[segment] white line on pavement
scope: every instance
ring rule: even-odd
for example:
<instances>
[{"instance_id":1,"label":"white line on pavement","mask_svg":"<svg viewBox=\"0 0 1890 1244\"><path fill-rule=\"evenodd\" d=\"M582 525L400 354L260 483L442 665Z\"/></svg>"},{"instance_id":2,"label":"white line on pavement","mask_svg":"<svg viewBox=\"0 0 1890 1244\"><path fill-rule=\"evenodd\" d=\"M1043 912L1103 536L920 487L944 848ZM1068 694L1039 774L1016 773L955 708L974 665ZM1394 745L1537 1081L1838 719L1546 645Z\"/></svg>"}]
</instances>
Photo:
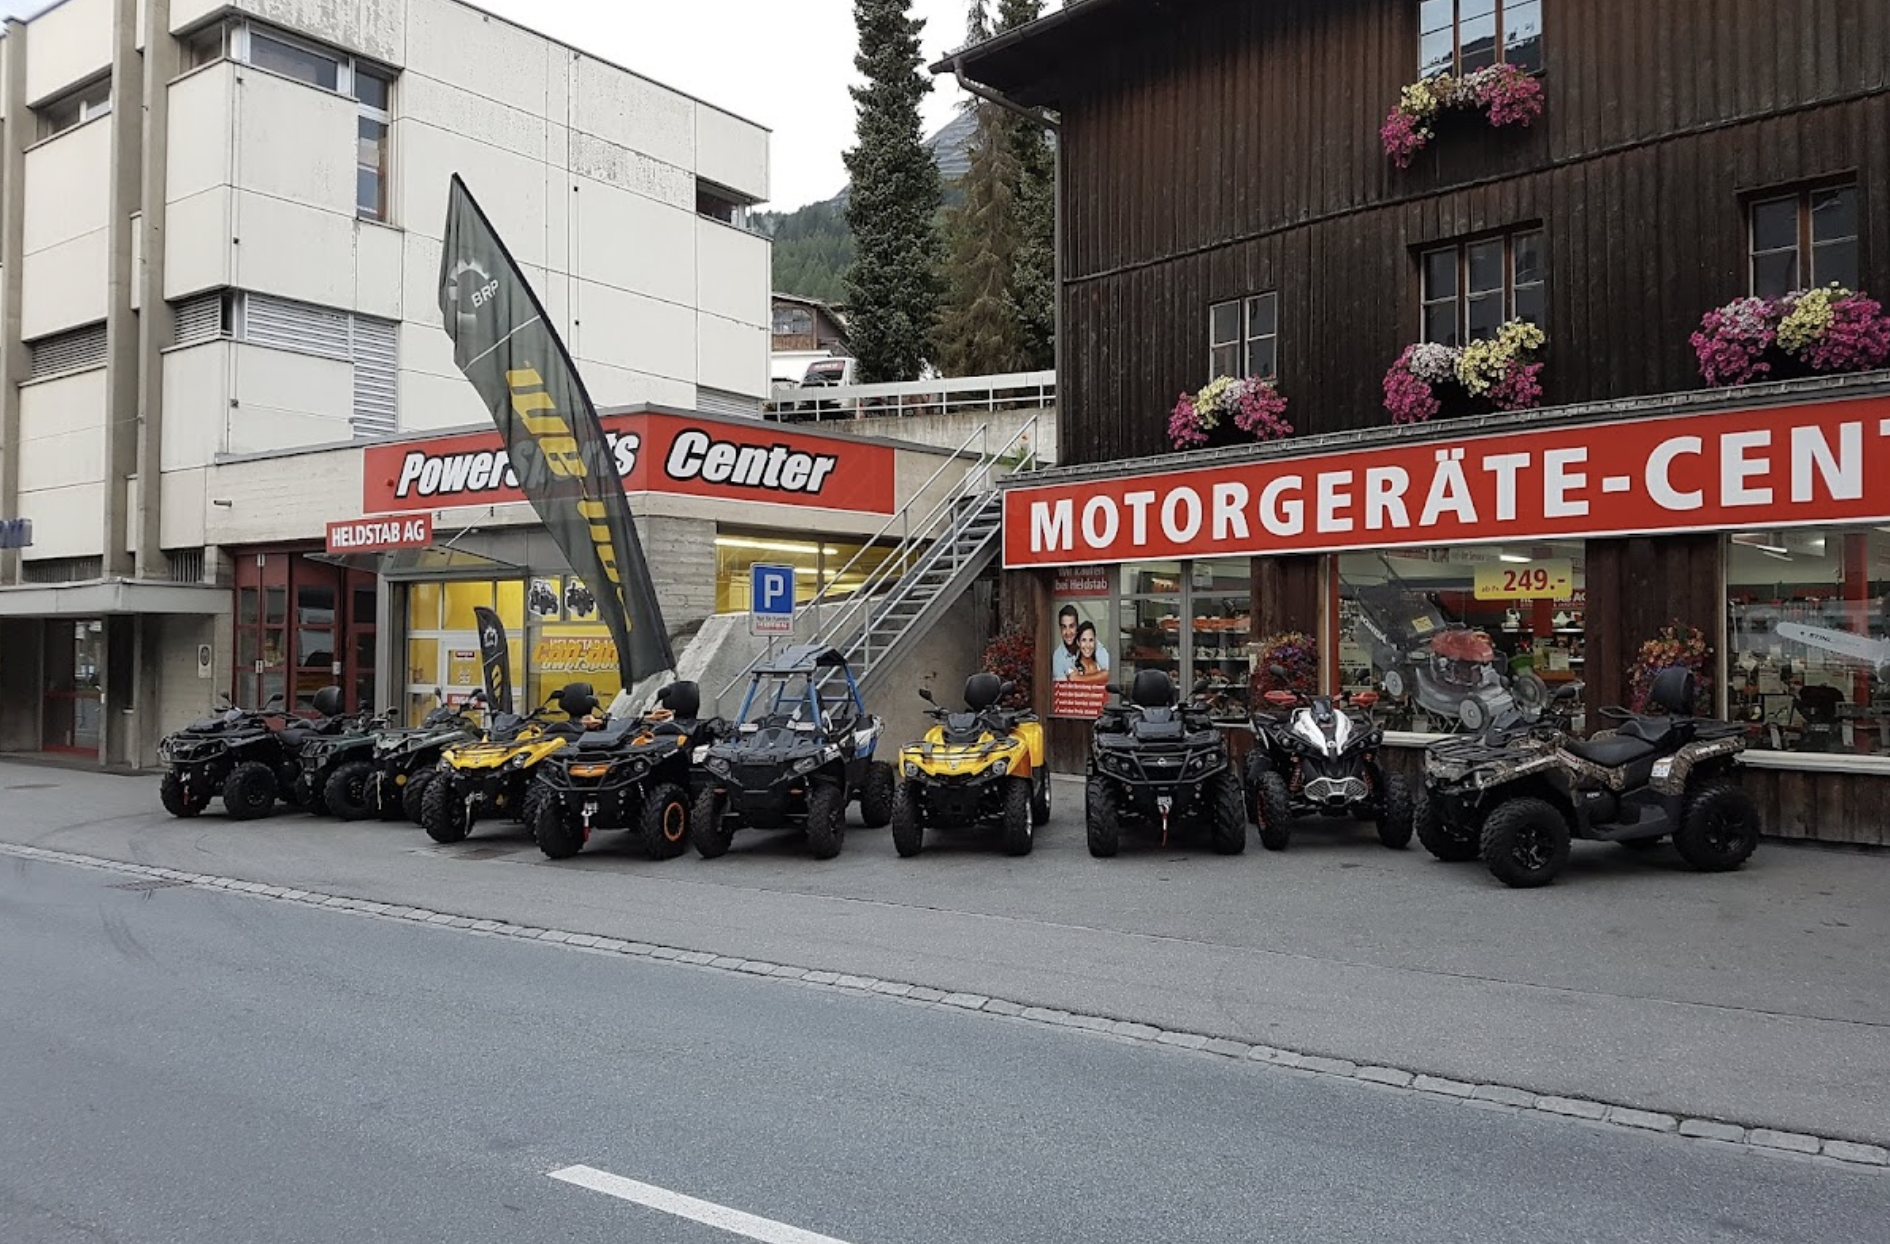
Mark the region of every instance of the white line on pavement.
<instances>
[{"instance_id":1,"label":"white line on pavement","mask_svg":"<svg viewBox=\"0 0 1890 1244\"><path fill-rule=\"evenodd\" d=\"M833 1237L819 1234L583 1165L574 1165L547 1173L549 1177L768 1244L847 1244Z\"/></svg>"}]
</instances>

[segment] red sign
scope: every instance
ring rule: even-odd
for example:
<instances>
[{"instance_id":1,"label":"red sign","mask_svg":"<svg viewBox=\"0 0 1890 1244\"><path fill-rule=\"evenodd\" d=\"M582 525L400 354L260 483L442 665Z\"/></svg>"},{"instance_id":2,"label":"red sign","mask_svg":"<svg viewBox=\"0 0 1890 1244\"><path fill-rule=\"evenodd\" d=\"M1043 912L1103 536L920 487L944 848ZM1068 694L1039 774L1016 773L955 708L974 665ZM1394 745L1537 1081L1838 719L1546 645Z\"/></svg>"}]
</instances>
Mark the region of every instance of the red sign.
<instances>
[{"instance_id":1,"label":"red sign","mask_svg":"<svg viewBox=\"0 0 1890 1244\"><path fill-rule=\"evenodd\" d=\"M1370 446L1348 452L1009 490L1004 499L1004 564L1010 568L1286 552L1318 552L1511 540L1885 521L1890 508L1890 399L1872 398L1719 414L1638 419L1608 424Z\"/></svg>"},{"instance_id":2,"label":"red sign","mask_svg":"<svg viewBox=\"0 0 1890 1244\"><path fill-rule=\"evenodd\" d=\"M610 417L602 421L625 491L769 502L877 514L893 513L895 451L888 446L786 431L773 424L728 422L653 413ZM364 506L371 511L421 511L457 506L513 503L525 501L497 430L432 440L369 446L364 463Z\"/></svg>"},{"instance_id":3,"label":"red sign","mask_svg":"<svg viewBox=\"0 0 1890 1244\"><path fill-rule=\"evenodd\" d=\"M376 518L372 517L326 524L326 549L329 553L368 552L425 547L432 542L431 516L425 514Z\"/></svg>"},{"instance_id":4,"label":"red sign","mask_svg":"<svg viewBox=\"0 0 1890 1244\"><path fill-rule=\"evenodd\" d=\"M1108 700L1110 689L1106 684L1065 681L1052 682L1052 701L1051 716L1061 718L1080 718L1093 720L1100 716Z\"/></svg>"}]
</instances>

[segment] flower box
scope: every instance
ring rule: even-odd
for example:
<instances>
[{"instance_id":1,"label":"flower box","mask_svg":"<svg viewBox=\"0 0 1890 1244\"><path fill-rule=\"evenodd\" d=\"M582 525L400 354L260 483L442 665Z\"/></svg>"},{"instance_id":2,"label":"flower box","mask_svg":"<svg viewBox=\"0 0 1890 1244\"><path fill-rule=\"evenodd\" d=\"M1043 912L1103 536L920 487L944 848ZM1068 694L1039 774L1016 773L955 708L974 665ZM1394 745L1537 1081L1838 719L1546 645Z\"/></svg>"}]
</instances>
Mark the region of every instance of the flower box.
<instances>
[{"instance_id":1,"label":"flower box","mask_svg":"<svg viewBox=\"0 0 1890 1244\"><path fill-rule=\"evenodd\" d=\"M1542 400L1540 374L1544 365L1533 358L1547 340L1539 327L1518 319L1501 325L1494 337L1461 348L1428 342L1407 347L1383 380L1384 404L1394 424L1423 423L1452 407L1455 413L1470 413L1480 408L1499 410L1534 409Z\"/></svg>"},{"instance_id":2,"label":"flower box","mask_svg":"<svg viewBox=\"0 0 1890 1244\"><path fill-rule=\"evenodd\" d=\"M1283 418L1288 404L1269 379L1256 376L1241 381L1226 376L1216 378L1192 396L1183 392L1170 414L1167 431L1171 445L1178 450L1277 439L1292 435L1292 425Z\"/></svg>"},{"instance_id":3,"label":"flower box","mask_svg":"<svg viewBox=\"0 0 1890 1244\"><path fill-rule=\"evenodd\" d=\"M1715 386L1735 386L1763 379L1786 379L1796 375L1852 372L1878 369L1890 361L1890 322L1879 303L1864 294L1833 286L1795 291L1779 299L1741 298L1707 313L1699 329L1690 338L1705 382Z\"/></svg>"},{"instance_id":4,"label":"flower box","mask_svg":"<svg viewBox=\"0 0 1890 1244\"><path fill-rule=\"evenodd\" d=\"M1449 111L1481 110L1492 127L1530 126L1545 108L1541 82L1520 68L1501 63L1461 76L1446 74L1432 76L1403 89L1399 103L1388 116L1380 132L1384 152L1400 169L1409 167L1417 153L1435 139L1438 118Z\"/></svg>"}]
</instances>

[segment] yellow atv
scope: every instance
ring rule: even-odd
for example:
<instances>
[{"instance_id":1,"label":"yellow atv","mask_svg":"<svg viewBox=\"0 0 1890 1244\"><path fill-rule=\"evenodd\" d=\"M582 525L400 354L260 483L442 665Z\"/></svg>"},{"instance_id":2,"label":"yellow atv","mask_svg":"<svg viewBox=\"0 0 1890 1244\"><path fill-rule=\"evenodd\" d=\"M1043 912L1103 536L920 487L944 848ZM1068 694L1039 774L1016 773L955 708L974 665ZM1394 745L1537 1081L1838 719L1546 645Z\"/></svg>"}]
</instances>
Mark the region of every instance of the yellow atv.
<instances>
[{"instance_id":1,"label":"yellow atv","mask_svg":"<svg viewBox=\"0 0 1890 1244\"><path fill-rule=\"evenodd\" d=\"M463 841L483 811L500 813L530 825L539 764L585 732L585 720L599 705L589 684L573 683L529 715L494 713L486 739L452 747L443 754L436 776L426 786L420 821L431 838L440 844ZM567 720L548 723L545 718L555 707Z\"/></svg>"},{"instance_id":2,"label":"yellow atv","mask_svg":"<svg viewBox=\"0 0 1890 1244\"><path fill-rule=\"evenodd\" d=\"M969 827L985 819L1001 823L1003 848L1008 855L1021 856L1032 851L1034 828L1047 822L1051 809L1050 773L1047 765L1043 725L1030 710L1006 710L997 706L1013 685L988 672L968 677L964 690L967 712L954 712L938 706L929 690L921 689L920 696L935 706L927 712L939 722L923 739L900 750L904 778L893 800L891 826L895 848L901 857L915 856L922 850L924 827Z\"/></svg>"}]
</instances>

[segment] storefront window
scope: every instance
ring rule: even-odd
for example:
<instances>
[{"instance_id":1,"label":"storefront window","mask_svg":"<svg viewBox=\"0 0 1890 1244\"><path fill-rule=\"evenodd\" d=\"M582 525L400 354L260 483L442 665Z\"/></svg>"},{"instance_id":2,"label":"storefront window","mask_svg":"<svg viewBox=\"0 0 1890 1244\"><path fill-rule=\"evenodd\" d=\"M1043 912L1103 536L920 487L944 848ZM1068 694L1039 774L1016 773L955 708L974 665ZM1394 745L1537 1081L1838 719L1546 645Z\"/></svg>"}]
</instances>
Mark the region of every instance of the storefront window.
<instances>
[{"instance_id":1,"label":"storefront window","mask_svg":"<svg viewBox=\"0 0 1890 1244\"><path fill-rule=\"evenodd\" d=\"M1247 692L1251 667L1249 602L1251 595L1250 563L1245 559L1142 563L1124 567L1118 640L1122 661L1119 669L1109 671L1110 686L1125 686L1140 669L1158 668L1169 674L1185 697L1224 720L1245 721L1247 714Z\"/></svg>"},{"instance_id":2,"label":"storefront window","mask_svg":"<svg viewBox=\"0 0 1890 1244\"><path fill-rule=\"evenodd\" d=\"M1569 712L1577 729L1581 726L1585 607L1584 545L1579 542L1544 542L1343 554L1336 557L1337 631L1340 685L1347 690L1375 689L1383 696L1376 711L1388 728L1428 733L1448 733L1525 717L1550 706Z\"/></svg>"},{"instance_id":3,"label":"storefront window","mask_svg":"<svg viewBox=\"0 0 1890 1244\"><path fill-rule=\"evenodd\" d=\"M844 599L858 589L898 551L894 545L868 545L849 540L797 540L778 533L757 532L752 534L725 531L716 538L717 572L717 609L718 613L745 612L750 609L751 568L756 564L793 566L797 604L809 603L824 585L828 588L827 600Z\"/></svg>"},{"instance_id":4,"label":"storefront window","mask_svg":"<svg viewBox=\"0 0 1890 1244\"><path fill-rule=\"evenodd\" d=\"M1120 665L1109 670L1111 686L1127 686L1141 669L1161 669L1180 682L1183 603L1182 598L1182 562L1153 562L1123 566L1118 638Z\"/></svg>"},{"instance_id":5,"label":"storefront window","mask_svg":"<svg viewBox=\"0 0 1890 1244\"><path fill-rule=\"evenodd\" d=\"M1876 527L1844 530L1808 529L1732 534L1728 556L1728 706L1731 717L1748 723L1752 747L1793 752L1890 755L1890 629L1890 533Z\"/></svg>"}]
</instances>

